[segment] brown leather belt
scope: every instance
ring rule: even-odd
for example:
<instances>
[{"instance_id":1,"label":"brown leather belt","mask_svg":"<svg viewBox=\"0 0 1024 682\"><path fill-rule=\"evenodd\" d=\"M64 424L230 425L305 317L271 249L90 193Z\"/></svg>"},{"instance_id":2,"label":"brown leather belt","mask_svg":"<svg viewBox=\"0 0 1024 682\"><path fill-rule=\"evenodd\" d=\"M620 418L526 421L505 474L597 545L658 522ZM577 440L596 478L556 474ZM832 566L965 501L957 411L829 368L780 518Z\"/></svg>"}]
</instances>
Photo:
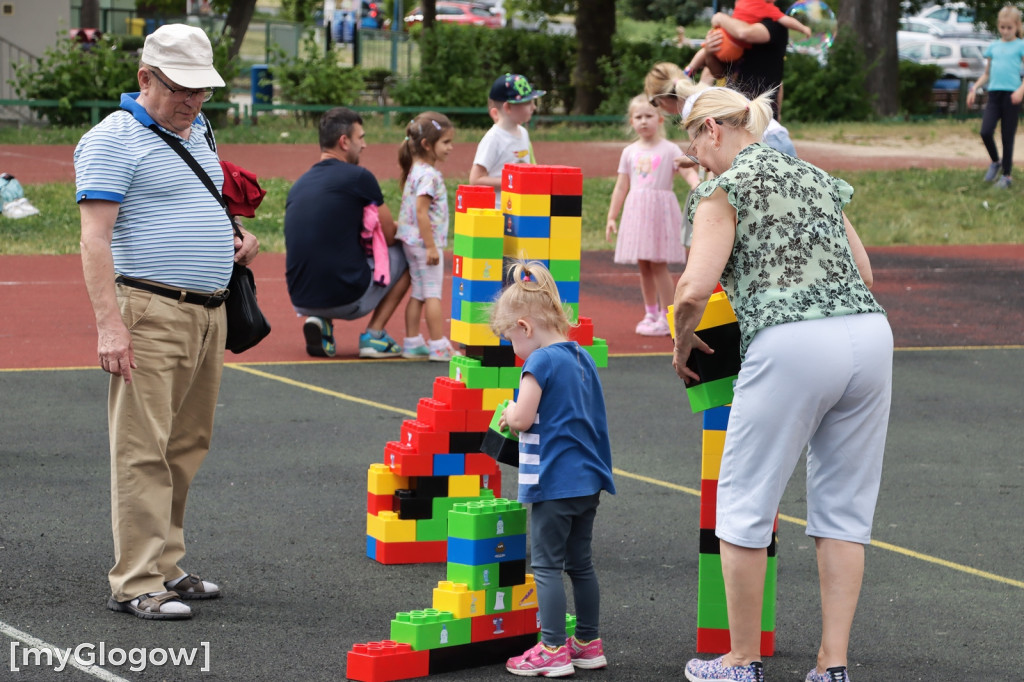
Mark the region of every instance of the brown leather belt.
<instances>
[{"instance_id":1,"label":"brown leather belt","mask_svg":"<svg viewBox=\"0 0 1024 682\"><path fill-rule=\"evenodd\" d=\"M220 290L211 294L206 294L171 288L136 279L126 277L119 274L115 279L116 283L146 291L151 293L181 301L210 308L216 308L223 304L228 297L230 292L226 289Z\"/></svg>"}]
</instances>

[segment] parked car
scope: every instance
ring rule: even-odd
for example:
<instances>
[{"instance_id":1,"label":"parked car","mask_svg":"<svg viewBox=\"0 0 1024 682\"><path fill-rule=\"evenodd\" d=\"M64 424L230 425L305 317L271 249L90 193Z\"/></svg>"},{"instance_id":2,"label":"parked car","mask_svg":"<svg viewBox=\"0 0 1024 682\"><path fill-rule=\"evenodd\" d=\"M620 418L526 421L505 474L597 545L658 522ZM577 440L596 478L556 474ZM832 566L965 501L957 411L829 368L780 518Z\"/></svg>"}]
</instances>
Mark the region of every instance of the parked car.
<instances>
[{"instance_id":1,"label":"parked car","mask_svg":"<svg viewBox=\"0 0 1024 682\"><path fill-rule=\"evenodd\" d=\"M984 52L991 40L980 38L969 38L956 35L943 35L939 36L925 36L900 44L898 51L900 58L923 64L933 64L943 68L942 78L977 80L984 72L986 63Z\"/></svg>"},{"instance_id":2,"label":"parked car","mask_svg":"<svg viewBox=\"0 0 1024 682\"><path fill-rule=\"evenodd\" d=\"M502 18L491 13L489 9L481 5L465 2L458 2L441 0L436 3L436 20L440 22L449 22L464 25L470 25L483 26L489 28L502 28ZM407 27L417 23L421 23L423 19L422 8L417 6L407 14L404 20Z\"/></svg>"},{"instance_id":3,"label":"parked car","mask_svg":"<svg viewBox=\"0 0 1024 682\"><path fill-rule=\"evenodd\" d=\"M973 9L963 2L953 2L927 6L912 18L926 20L935 24L945 33L970 33L975 32L976 15Z\"/></svg>"},{"instance_id":4,"label":"parked car","mask_svg":"<svg viewBox=\"0 0 1024 682\"><path fill-rule=\"evenodd\" d=\"M906 41L927 36L941 35L944 31L938 23L929 20L911 17L904 17L899 19L899 28L897 34L898 41Z\"/></svg>"}]
</instances>

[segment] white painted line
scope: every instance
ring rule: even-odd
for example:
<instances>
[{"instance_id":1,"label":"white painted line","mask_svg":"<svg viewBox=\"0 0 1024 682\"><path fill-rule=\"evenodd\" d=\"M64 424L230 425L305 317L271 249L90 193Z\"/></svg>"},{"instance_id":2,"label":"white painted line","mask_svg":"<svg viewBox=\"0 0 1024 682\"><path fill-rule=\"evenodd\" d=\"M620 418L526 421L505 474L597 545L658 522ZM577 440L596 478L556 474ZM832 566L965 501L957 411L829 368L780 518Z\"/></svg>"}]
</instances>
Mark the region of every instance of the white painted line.
<instances>
[{"instance_id":1,"label":"white painted line","mask_svg":"<svg viewBox=\"0 0 1024 682\"><path fill-rule=\"evenodd\" d=\"M38 649L48 649L52 651L60 651L59 647L45 642L0 621L0 633ZM96 665L85 666L77 662L74 656L68 658L68 665L105 682L130 682L130 681ZM9 666L12 661L8 661Z\"/></svg>"}]
</instances>

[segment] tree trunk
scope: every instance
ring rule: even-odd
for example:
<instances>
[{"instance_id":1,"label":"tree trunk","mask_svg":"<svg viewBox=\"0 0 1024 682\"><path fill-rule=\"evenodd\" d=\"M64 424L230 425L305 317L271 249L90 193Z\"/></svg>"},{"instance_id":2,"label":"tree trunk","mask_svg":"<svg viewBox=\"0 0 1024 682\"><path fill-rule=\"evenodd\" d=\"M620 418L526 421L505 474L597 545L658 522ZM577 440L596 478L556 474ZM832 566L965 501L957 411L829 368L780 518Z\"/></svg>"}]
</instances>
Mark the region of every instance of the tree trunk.
<instances>
[{"instance_id":1,"label":"tree trunk","mask_svg":"<svg viewBox=\"0 0 1024 682\"><path fill-rule=\"evenodd\" d=\"M99 0L81 0L79 23L79 28L100 28L100 13Z\"/></svg>"},{"instance_id":2,"label":"tree trunk","mask_svg":"<svg viewBox=\"0 0 1024 682\"><path fill-rule=\"evenodd\" d=\"M238 55L249 24L253 15L255 6L257 0L232 0L231 5L225 22L224 33L230 31L232 42L229 55L233 58Z\"/></svg>"},{"instance_id":3,"label":"tree trunk","mask_svg":"<svg viewBox=\"0 0 1024 682\"><path fill-rule=\"evenodd\" d=\"M844 0L840 5L838 17L839 31L850 31L857 39L863 50L867 69L866 90L872 95L876 113L882 116L893 116L899 112L898 92L899 88L899 75L896 34L900 15L900 5L898 0Z\"/></svg>"},{"instance_id":4,"label":"tree trunk","mask_svg":"<svg viewBox=\"0 0 1024 682\"><path fill-rule=\"evenodd\" d=\"M432 29L435 23L436 17L436 0L421 0L421 6L423 17L423 29L426 30Z\"/></svg>"},{"instance_id":5,"label":"tree trunk","mask_svg":"<svg viewBox=\"0 0 1024 682\"><path fill-rule=\"evenodd\" d=\"M603 83L603 76L599 67L599 58L612 56L612 39L616 29L616 0L578 0L575 22L577 41L577 61L573 76L575 87L575 102L572 113L584 115L594 114L601 102L601 94L598 89Z\"/></svg>"}]
</instances>

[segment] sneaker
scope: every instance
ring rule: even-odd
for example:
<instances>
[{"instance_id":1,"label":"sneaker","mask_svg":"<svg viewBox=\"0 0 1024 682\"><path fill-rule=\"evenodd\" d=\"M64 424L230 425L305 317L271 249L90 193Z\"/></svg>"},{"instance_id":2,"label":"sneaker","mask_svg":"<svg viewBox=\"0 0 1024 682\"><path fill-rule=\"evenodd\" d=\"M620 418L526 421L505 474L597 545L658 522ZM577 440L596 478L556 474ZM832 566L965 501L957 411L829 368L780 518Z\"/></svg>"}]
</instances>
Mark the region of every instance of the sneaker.
<instances>
[{"instance_id":1,"label":"sneaker","mask_svg":"<svg viewBox=\"0 0 1024 682\"><path fill-rule=\"evenodd\" d=\"M998 176L1001 166L1001 162L997 161L991 163L984 177L984 182L991 182L995 181Z\"/></svg>"},{"instance_id":2,"label":"sneaker","mask_svg":"<svg viewBox=\"0 0 1024 682\"><path fill-rule=\"evenodd\" d=\"M648 312L643 319L636 325L635 332L641 335L647 335L643 330L649 329L652 324L656 321L656 315Z\"/></svg>"},{"instance_id":3,"label":"sneaker","mask_svg":"<svg viewBox=\"0 0 1024 682\"><path fill-rule=\"evenodd\" d=\"M303 328L303 332L306 342L306 350L308 355L315 357L334 357L336 351L332 323L329 319L313 316L306 318Z\"/></svg>"},{"instance_id":4,"label":"sneaker","mask_svg":"<svg viewBox=\"0 0 1024 682\"><path fill-rule=\"evenodd\" d=\"M441 362L447 362L451 360L453 354L450 344L437 349L430 348L428 358L430 361Z\"/></svg>"},{"instance_id":5,"label":"sneaker","mask_svg":"<svg viewBox=\"0 0 1024 682\"><path fill-rule=\"evenodd\" d=\"M685 670L685 678L691 682L764 682L763 664L759 662L753 662L746 666L727 667L722 664L724 656L711 660L691 659L687 664Z\"/></svg>"},{"instance_id":6,"label":"sneaker","mask_svg":"<svg viewBox=\"0 0 1024 682\"><path fill-rule=\"evenodd\" d=\"M995 182L995 187L1001 189L1009 189L1012 183L1012 177L1008 175L1004 175L999 178L999 180Z\"/></svg>"},{"instance_id":7,"label":"sneaker","mask_svg":"<svg viewBox=\"0 0 1024 682\"><path fill-rule=\"evenodd\" d=\"M520 676L562 677L574 674L574 667L568 647L564 645L559 647L553 652L549 650L540 642L520 656L507 659L506 668L510 673Z\"/></svg>"},{"instance_id":8,"label":"sneaker","mask_svg":"<svg viewBox=\"0 0 1024 682\"><path fill-rule=\"evenodd\" d=\"M829 667L825 673L817 673L816 668L811 669L805 678L805 682L850 682L850 680L846 666Z\"/></svg>"},{"instance_id":9,"label":"sneaker","mask_svg":"<svg viewBox=\"0 0 1024 682\"><path fill-rule=\"evenodd\" d=\"M602 641L598 638L584 644L578 640L574 636L567 639L566 645L569 650L572 663L576 668L587 669L597 669L607 667L607 661L604 654Z\"/></svg>"},{"instance_id":10,"label":"sneaker","mask_svg":"<svg viewBox=\"0 0 1024 682\"><path fill-rule=\"evenodd\" d=\"M426 344L421 344L416 346L404 346L401 355L402 358L411 359L426 359L430 354L430 350Z\"/></svg>"},{"instance_id":11,"label":"sneaker","mask_svg":"<svg viewBox=\"0 0 1024 682\"><path fill-rule=\"evenodd\" d=\"M402 356L402 347L392 338L385 331L382 339L375 338L368 330L359 336L359 357L366 358L389 358Z\"/></svg>"}]
</instances>

